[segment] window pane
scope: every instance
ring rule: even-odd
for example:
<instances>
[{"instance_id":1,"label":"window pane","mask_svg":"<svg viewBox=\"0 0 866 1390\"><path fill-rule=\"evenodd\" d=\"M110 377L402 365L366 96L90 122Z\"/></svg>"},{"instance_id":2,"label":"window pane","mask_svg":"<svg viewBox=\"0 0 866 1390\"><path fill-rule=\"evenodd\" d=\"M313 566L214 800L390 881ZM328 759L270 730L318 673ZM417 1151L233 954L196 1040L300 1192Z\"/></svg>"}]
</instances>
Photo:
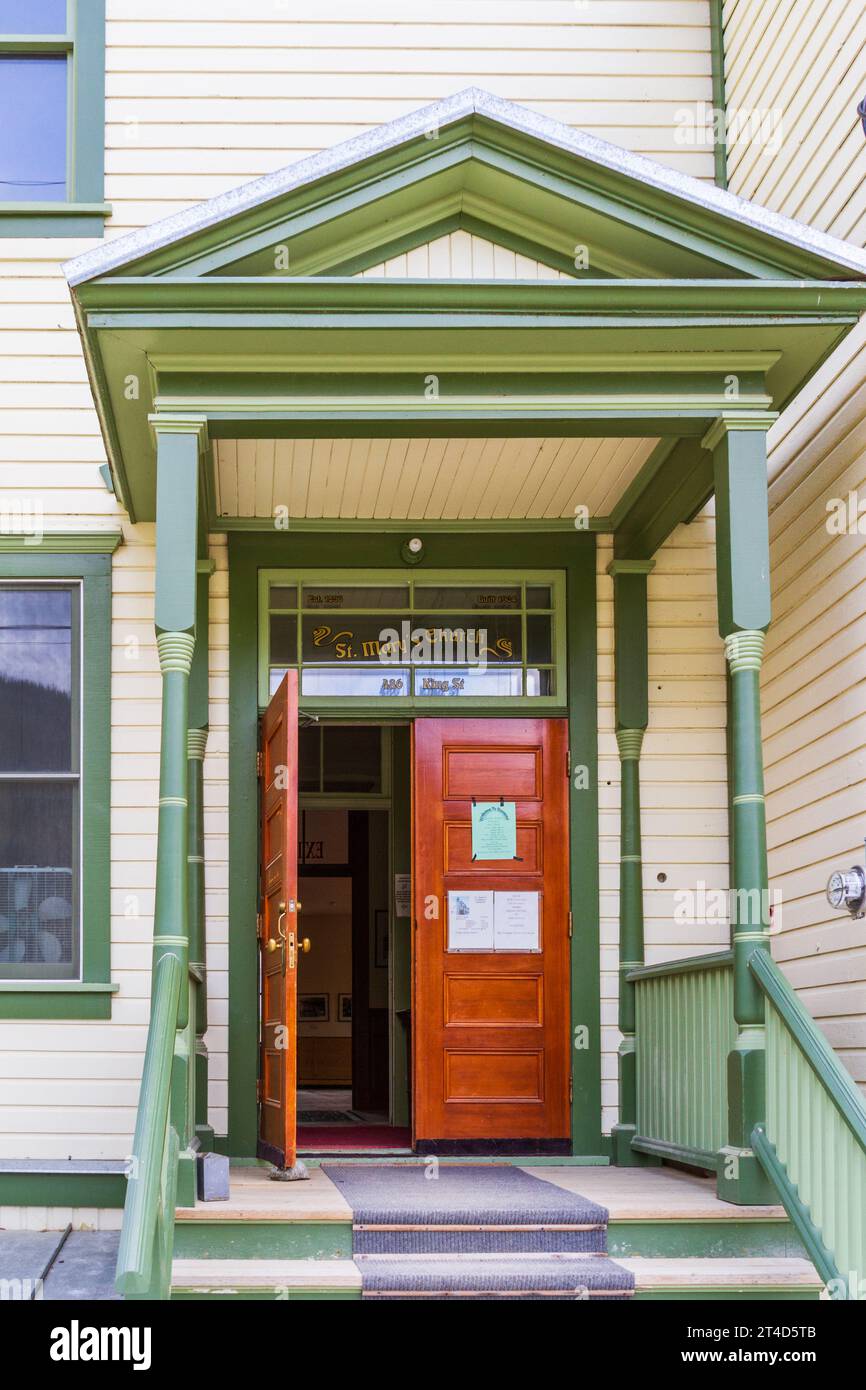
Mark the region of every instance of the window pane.
<instances>
[{"instance_id":1,"label":"window pane","mask_svg":"<svg viewBox=\"0 0 866 1390\"><path fill-rule=\"evenodd\" d=\"M269 591L269 608L274 609L297 609L297 586L271 585Z\"/></svg>"},{"instance_id":2,"label":"window pane","mask_svg":"<svg viewBox=\"0 0 866 1390\"><path fill-rule=\"evenodd\" d=\"M527 616L527 662L547 664L552 662L551 618L547 616Z\"/></svg>"},{"instance_id":3,"label":"window pane","mask_svg":"<svg viewBox=\"0 0 866 1390\"><path fill-rule=\"evenodd\" d=\"M526 593L526 608L540 609L552 608L552 603L551 590L549 586L527 586Z\"/></svg>"},{"instance_id":4,"label":"window pane","mask_svg":"<svg viewBox=\"0 0 866 1390\"><path fill-rule=\"evenodd\" d=\"M541 670L528 668L526 674L527 685L526 692L527 696L551 696L555 694L555 674L553 670Z\"/></svg>"},{"instance_id":5,"label":"window pane","mask_svg":"<svg viewBox=\"0 0 866 1390\"><path fill-rule=\"evenodd\" d=\"M521 661L521 620L519 616L492 612L485 617L476 619L454 614L414 614L410 658L417 662L447 665L469 663L474 664L481 659L491 663Z\"/></svg>"},{"instance_id":6,"label":"window pane","mask_svg":"<svg viewBox=\"0 0 866 1390\"><path fill-rule=\"evenodd\" d=\"M270 615L270 662L288 665L296 664L297 658L297 618L293 615Z\"/></svg>"},{"instance_id":7,"label":"window pane","mask_svg":"<svg viewBox=\"0 0 866 1390\"><path fill-rule=\"evenodd\" d=\"M75 826L77 788L69 784L0 782L0 973L1 977L64 978L78 975L77 916L77 850Z\"/></svg>"},{"instance_id":8,"label":"window pane","mask_svg":"<svg viewBox=\"0 0 866 1390\"><path fill-rule=\"evenodd\" d=\"M319 726L300 726L298 733L299 791L318 792L320 788L320 750L321 730Z\"/></svg>"},{"instance_id":9,"label":"window pane","mask_svg":"<svg viewBox=\"0 0 866 1390\"><path fill-rule=\"evenodd\" d=\"M465 586L415 587L414 594L414 607L418 609L426 607L479 610L496 609L519 609L521 605L520 586Z\"/></svg>"},{"instance_id":10,"label":"window pane","mask_svg":"<svg viewBox=\"0 0 866 1390\"><path fill-rule=\"evenodd\" d=\"M65 34L67 30L67 0L0 0L0 34L14 35L19 34Z\"/></svg>"},{"instance_id":11,"label":"window pane","mask_svg":"<svg viewBox=\"0 0 866 1390\"><path fill-rule=\"evenodd\" d=\"M337 727L324 728L324 791L329 792L346 792L365 793L378 792L381 788L381 730L375 727Z\"/></svg>"},{"instance_id":12,"label":"window pane","mask_svg":"<svg viewBox=\"0 0 866 1390\"><path fill-rule=\"evenodd\" d=\"M303 661L378 662L383 641L389 640L384 635L388 630L396 631L387 620L375 615L362 616L348 615L341 619L324 621L324 615L304 616L302 623Z\"/></svg>"},{"instance_id":13,"label":"window pane","mask_svg":"<svg viewBox=\"0 0 866 1390\"><path fill-rule=\"evenodd\" d=\"M0 201L66 200L67 94L67 61L65 56L0 57Z\"/></svg>"},{"instance_id":14,"label":"window pane","mask_svg":"<svg viewBox=\"0 0 866 1390\"><path fill-rule=\"evenodd\" d=\"M408 674L407 670L377 665L370 667L319 668L309 667L303 668L301 680L303 696L311 696L404 697L409 694Z\"/></svg>"},{"instance_id":15,"label":"window pane","mask_svg":"<svg viewBox=\"0 0 866 1390\"><path fill-rule=\"evenodd\" d=\"M521 668L489 667L485 670L473 667L459 669L438 667L429 669L414 668L414 691L416 696L432 698L453 697L458 698L495 696L499 697L518 696L522 695L522 673Z\"/></svg>"},{"instance_id":16,"label":"window pane","mask_svg":"<svg viewBox=\"0 0 866 1390\"><path fill-rule=\"evenodd\" d=\"M396 585L387 587L371 586L367 587L353 586L327 586L303 587L303 605L305 609L323 611L338 609L404 609L408 607L408 586Z\"/></svg>"},{"instance_id":17,"label":"window pane","mask_svg":"<svg viewBox=\"0 0 866 1390\"><path fill-rule=\"evenodd\" d=\"M72 591L48 586L36 589L10 586L0 589L0 771L69 771L78 765L73 755L72 642Z\"/></svg>"}]
</instances>

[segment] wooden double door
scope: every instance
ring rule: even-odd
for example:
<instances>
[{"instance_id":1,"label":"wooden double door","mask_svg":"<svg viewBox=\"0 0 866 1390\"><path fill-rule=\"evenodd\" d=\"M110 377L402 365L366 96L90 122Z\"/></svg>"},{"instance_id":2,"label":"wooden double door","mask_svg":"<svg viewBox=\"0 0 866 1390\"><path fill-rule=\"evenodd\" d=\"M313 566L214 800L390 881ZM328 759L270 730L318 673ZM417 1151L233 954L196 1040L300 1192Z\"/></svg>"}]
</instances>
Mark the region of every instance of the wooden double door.
<instances>
[{"instance_id":1,"label":"wooden double door","mask_svg":"<svg viewBox=\"0 0 866 1390\"><path fill-rule=\"evenodd\" d=\"M413 1130L416 1146L567 1143L569 1132L569 935L567 727L566 720L504 717L483 719L417 719L413 732L412 791L413 895L412 974ZM263 716L261 746L261 910L258 925L261 972L259 1155L287 1169L296 1162L298 905L297 674L289 671ZM511 949L507 937L493 949L455 949L449 930L449 908L459 897L491 899L494 894L524 895L537 909L537 936L530 946ZM516 814L516 852L510 859L473 858L472 802L513 806Z\"/></svg>"}]
</instances>

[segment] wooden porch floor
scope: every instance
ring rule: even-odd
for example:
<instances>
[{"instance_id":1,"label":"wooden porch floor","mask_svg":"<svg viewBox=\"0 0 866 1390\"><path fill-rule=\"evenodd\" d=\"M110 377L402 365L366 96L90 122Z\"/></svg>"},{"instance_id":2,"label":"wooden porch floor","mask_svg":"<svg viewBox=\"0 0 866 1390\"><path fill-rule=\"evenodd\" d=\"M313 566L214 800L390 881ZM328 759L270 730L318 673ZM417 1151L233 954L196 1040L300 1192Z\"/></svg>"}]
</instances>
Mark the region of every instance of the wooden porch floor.
<instances>
[{"instance_id":1,"label":"wooden porch floor","mask_svg":"<svg viewBox=\"0 0 866 1390\"><path fill-rule=\"evenodd\" d=\"M559 1166L522 1165L526 1172L598 1202L609 1210L611 1221L638 1220L788 1220L782 1206L739 1207L717 1200L714 1181L672 1169ZM231 1168L230 1200L223 1202L200 1203L194 1208L178 1209L178 1222L258 1220L341 1221L351 1220L350 1208L334 1184L319 1167L311 1167L309 1182L280 1183L269 1180L267 1168L240 1166Z\"/></svg>"}]
</instances>

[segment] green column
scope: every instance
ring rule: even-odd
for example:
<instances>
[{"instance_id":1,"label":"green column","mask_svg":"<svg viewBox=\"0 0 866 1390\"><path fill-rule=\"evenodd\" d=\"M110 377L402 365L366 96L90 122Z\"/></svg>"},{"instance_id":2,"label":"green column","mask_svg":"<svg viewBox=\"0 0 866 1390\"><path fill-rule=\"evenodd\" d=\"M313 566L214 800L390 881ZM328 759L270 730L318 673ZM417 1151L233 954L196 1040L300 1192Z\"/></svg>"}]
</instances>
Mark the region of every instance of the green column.
<instances>
[{"instance_id":1,"label":"green column","mask_svg":"<svg viewBox=\"0 0 866 1390\"><path fill-rule=\"evenodd\" d=\"M194 1133L200 1149L209 1150L213 1148L213 1130L208 1121L208 1055L204 1037L207 1030L207 986L203 806L203 766L208 732L207 728L189 729L187 737L189 806L188 821L188 886L191 995L193 1010L194 1053L193 1100Z\"/></svg>"},{"instance_id":2,"label":"green column","mask_svg":"<svg viewBox=\"0 0 866 1390\"><path fill-rule=\"evenodd\" d=\"M618 1120L612 1131L612 1159L619 1166L641 1166L657 1162L630 1147L637 1132L637 1097L635 991L627 973L644 963L644 930L640 793L640 754L648 717L647 578L655 562L616 560L607 568L614 581L616 735L621 764L619 911L619 1003L618 1022L622 1036L618 1056L619 1105Z\"/></svg>"},{"instance_id":3,"label":"green column","mask_svg":"<svg viewBox=\"0 0 866 1390\"><path fill-rule=\"evenodd\" d=\"M198 490L202 421L158 416L151 418L157 443L156 567L155 604L156 639L162 678L162 699L156 881L153 939L153 969L165 953L179 956L183 969L178 1010L171 1092L171 1121L180 1142L177 1200L181 1206L195 1203L195 1169L192 1060L194 1045L194 1023L190 1014L188 861L188 771L189 679L195 645Z\"/></svg>"},{"instance_id":4,"label":"green column","mask_svg":"<svg viewBox=\"0 0 866 1390\"><path fill-rule=\"evenodd\" d=\"M769 536L768 529L766 432L773 416L728 415L714 423L703 444L713 450L716 504L716 542L719 627L729 668L731 852L730 914L734 960L734 1014L738 1030L735 1045L728 1058L728 1144L719 1152L718 1195L740 1205L776 1201L775 1193L751 1147L752 1129L766 1118L764 1002L747 966L753 951L769 951L768 877L760 702L760 674L766 630L770 621Z\"/></svg>"}]
</instances>

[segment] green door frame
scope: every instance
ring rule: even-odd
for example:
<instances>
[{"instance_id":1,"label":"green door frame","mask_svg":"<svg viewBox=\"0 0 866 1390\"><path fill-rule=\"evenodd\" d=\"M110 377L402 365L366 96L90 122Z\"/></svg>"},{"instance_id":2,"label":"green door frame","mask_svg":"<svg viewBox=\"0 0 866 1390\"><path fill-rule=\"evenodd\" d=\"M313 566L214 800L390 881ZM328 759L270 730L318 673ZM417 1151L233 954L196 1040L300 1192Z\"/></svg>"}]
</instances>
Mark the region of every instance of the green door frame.
<instances>
[{"instance_id":1,"label":"green door frame","mask_svg":"<svg viewBox=\"0 0 866 1390\"><path fill-rule=\"evenodd\" d=\"M574 924L571 979L572 1030L580 1045L573 1051L572 1154L599 1159L610 1151L601 1126L601 1083L597 732L596 544L592 532L507 534L427 532L416 523L411 532L425 540L425 566L481 576L488 570L512 565L516 548L523 568L562 569L566 576L567 647L567 693L561 707L543 709L544 716L569 718L572 783L570 794L571 895ZM257 1036L252 1022L258 1015L256 943L258 797L256 771L258 700L258 573L260 569L401 569L405 565L400 552L407 533L354 532L349 539L344 531L305 533L232 533L229 537L229 846L229 900L228 1133L214 1147L238 1159L255 1154L257 1126L256 1088Z\"/></svg>"}]
</instances>

